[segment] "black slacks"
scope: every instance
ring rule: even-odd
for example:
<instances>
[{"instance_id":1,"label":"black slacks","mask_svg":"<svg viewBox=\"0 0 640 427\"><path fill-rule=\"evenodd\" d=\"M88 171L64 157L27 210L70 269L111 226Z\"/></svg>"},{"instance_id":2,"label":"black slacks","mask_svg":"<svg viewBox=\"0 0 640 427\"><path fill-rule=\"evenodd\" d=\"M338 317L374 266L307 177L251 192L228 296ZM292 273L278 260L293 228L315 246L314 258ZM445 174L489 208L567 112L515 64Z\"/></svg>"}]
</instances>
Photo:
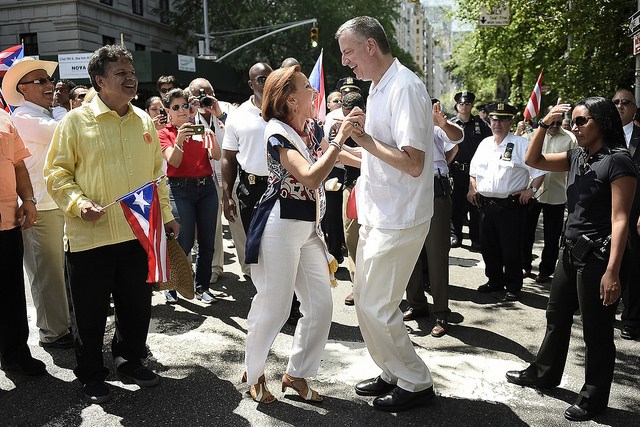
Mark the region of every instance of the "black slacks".
<instances>
[{"instance_id":1,"label":"black slacks","mask_svg":"<svg viewBox=\"0 0 640 427\"><path fill-rule=\"evenodd\" d=\"M453 167L449 171L454 181L454 187L451 195L452 203L451 234L457 236L460 241L462 241L462 228L465 219L469 213L469 237L472 242L478 242L480 238L480 230L479 221L480 215L477 208L467 201L467 196L469 185L469 176L468 171L461 171Z\"/></svg>"},{"instance_id":2,"label":"black slacks","mask_svg":"<svg viewBox=\"0 0 640 427\"><path fill-rule=\"evenodd\" d=\"M521 251L522 253L522 239L526 213L526 205L517 205L502 207L491 204L482 208L480 217L481 251L485 265L485 273L491 286L495 288L505 287L508 292L519 292L523 284Z\"/></svg>"},{"instance_id":3,"label":"black slacks","mask_svg":"<svg viewBox=\"0 0 640 427\"><path fill-rule=\"evenodd\" d=\"M326 191L326 211L321 224L323 232L324 230L326 243L330 254L334 256L339 263L343 260L342 249L345 244L342 213L343 195L341 188L339 191ZM344 170L339 168L334 167L329 175L326 179L337 178L340 184L344 183Z\"/></svg>"},{"instance_id":4,"label":"black slacks","mask_svg":"<svg viewBox=\"0 0 640 427\"><path fill-rule=\"evenodd\" d=\"M584 409L599 411L607 407L613 376L616 352L613 325L618 302L608 306L603 305L599 295L600 282L607 266L607 261L590 259L585 263L572 262L569 248L563 248L554 275L546 313L547 323L546 333L539 351L534 362L526 369L531 373L545 386L555 386L560 383L567 357L574 313L579 307L583 324L583 336L586 348L584 357L585 371L585 381L576 403Z\"/></svg>"},{"instance_id":5,"label":"black slacks","mask_svg":"<svg viewBox=\"0 0 640 427\"><path fill-rule=\"evenodd\" d=\"M0 310L0 355L3 361L11 364L23 361L31 356L27 342L29 333L27 316L23 266L23 243L20 226L10 230L0 231L0 271L2 275L0 282L0 290L6 303Z\"/></svg>"},{"instance_id":6,"label":"black slacks","mask_svg":"<svg viewBox=\"0 0 640 427\"><path fill-rule=\"evenodd\" d=\"M622 297L624 307L621 317L624 326L629 326L640 329L640 237L634 227L631 228L629 238L629 245L630 247L629 256L625 263L625 270L624 278L621 278L623 282ZM637 218L631 218L630 223L634 225L637 224Z\"/></svg>"},{"instance_id":7,"label":"black slacks","mask_svg":"<svg viewBox=\"0 0 640 427\"><path fill-rule=\"evenodd\" d=\"M554 272L559 253L560 238L562 233L565 205L563 204L557 205L541 203L533 203L528 206L523 239L523 248L522 252L523 266L522 268L527 271L532 271L532 252L535 239L535 234L540 213L542 212L543 216L543 235L544 243L539 270L540 274L551 276Z\"/></svg>"},{"instance_id":8,"label":"black slacks","mask_svg":"<svg viewBox=\"0 0 640 427\"><path fill-rule=\"evenodd\" d=\"M83 384L104 381L110 371L104 366L102 351L108 307L112 294L115 307L115 332L112 340L111 351L114 359L119 356L127 360L143 359L147 357L146 341L150 321L152 285L146 282L148 267L147 254L137 240L100 247L85 251L65 253L73 306L73 321L77 366L73 372Z\"/></svg>"}]
</instances>

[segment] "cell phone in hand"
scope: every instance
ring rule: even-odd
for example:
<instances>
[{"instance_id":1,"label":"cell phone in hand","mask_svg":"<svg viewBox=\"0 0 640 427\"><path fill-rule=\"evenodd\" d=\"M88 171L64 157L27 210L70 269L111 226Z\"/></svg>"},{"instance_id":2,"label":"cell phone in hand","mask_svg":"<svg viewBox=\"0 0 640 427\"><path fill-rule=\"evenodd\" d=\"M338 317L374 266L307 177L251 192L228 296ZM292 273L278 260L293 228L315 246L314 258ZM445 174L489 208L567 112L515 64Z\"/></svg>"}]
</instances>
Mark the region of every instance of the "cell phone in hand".
<instances>
[{"instance_id":1,"label":"cell phone in hand","mask_svg":"<svg viewBox=\"0 0 640 427\"><path fill-rule=\"evenodd\" d=\"M194 135L202 135L206 132L205 131L204 125L189 125L188 128L192 129L194 133Z\"/></svg>"}]
</instances>

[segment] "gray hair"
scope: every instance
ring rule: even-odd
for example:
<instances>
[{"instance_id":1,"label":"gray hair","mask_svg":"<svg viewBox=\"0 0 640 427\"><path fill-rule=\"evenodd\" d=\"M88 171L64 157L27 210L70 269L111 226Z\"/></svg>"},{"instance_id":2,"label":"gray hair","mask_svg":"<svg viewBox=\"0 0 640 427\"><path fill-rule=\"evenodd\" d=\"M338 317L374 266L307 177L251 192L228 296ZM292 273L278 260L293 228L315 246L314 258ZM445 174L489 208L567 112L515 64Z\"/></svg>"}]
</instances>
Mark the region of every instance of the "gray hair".
<instances>
[{"instance_id":1,"label":"gray hair","mask_svg":"<svg viewBox=\"0 0 640 427\"><path fill-rule=\"evenodd\" d=\"M335 35L335 39L338 40L343 33L350 32L363 41L370 38L375 40L381 52L386 55L390 53L390 48L387 36L384 29L378 20L372 17L366 16L362 16L353 18L340 26Z\"/></svg>"}]
</instances>

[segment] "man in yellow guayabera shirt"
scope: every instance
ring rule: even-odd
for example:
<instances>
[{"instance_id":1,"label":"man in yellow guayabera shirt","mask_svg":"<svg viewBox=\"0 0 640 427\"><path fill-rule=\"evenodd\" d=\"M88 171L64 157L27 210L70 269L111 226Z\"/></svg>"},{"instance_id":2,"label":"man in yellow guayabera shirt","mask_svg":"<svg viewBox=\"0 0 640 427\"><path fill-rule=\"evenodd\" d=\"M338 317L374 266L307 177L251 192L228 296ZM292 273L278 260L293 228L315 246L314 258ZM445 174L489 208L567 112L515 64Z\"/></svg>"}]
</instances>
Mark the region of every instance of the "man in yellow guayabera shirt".
<instances>
[{"instance_id":1,"label":"man in yellow guayabera shirt","mask_svg":"<svg viewBox=\"0 0 640 427\"><path fill-rule=\"evenodd\" d=\"M147 356L146 340L150 318L151 287L146 281L148 269L147 254L134 235L120 207L102 208L120 196L162 175L162 160L160 146L152 119L130 103L136 94L138 84L131 54L122 46L111 45L98 49L90 59L88 69L92 84L98 94L90 103L68 112L54 134L44 167L47 190L65 214L65 255L73 306L75 344L77 364L74 373L83 385L84 398L91 403L104 403L110 399L110 392L104 381L109 373L103 362L102 351L109 298L113 294L116 316L116 329L112 343L112 353L118 373L145 387L155 386L160 380L155 373L144 366L141 360ZM161 184L158 189L165 231L177 235L180 229L172 214L166 185Z\"/></svg>"}]
</instances>

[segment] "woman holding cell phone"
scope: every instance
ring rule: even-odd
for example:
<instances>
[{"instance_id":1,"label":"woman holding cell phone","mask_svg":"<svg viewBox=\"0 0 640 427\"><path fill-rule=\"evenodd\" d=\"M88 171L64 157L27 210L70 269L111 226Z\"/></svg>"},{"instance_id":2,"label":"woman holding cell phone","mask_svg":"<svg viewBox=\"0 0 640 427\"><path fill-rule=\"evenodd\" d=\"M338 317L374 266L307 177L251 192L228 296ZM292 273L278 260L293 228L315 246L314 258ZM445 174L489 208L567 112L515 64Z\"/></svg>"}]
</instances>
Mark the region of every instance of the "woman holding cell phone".
<instances>
[{"instance_id":1,"label":"woman holding cell phone","mask_svg":"<svg viewBox=\"0 0 640 427\"><path fill-rule=\"evenodd\" d=\"M636 185L636 169L627 149L620 116L612 101L601 97L590 97L578 103L572 113L571 128L580 147L562 153L542 154L542 146L546 129L570 110L570 105L559 102L540 122L526 152L526 162L529 166L548 171L568 171L567 194L568 215L564 229L563 246L553 278L546 314L547 322L546 334L535 360L525 370L506 372L508 382L524 386L550 388L558 386L561 381L568 352L574 313L580 308L585 346L585 382L575 403L565 410L564 417L572 421L589 420L607 408L613 377L616 352L613 325L621 291L620 271L627 241L629 215Z\"/></svg>"},{"instance_id":2,"label":"woman holding cell phone","mask_svg":"<svg viewBox=\"0 0 640 427\"><path fill-rule=\"evenodd\" d=\"M209 291L209 286L216 228L216 222L211 220L216 214L219 205L217 193L213 179L213 173L209 159L220 160L221 150L211 130L195 126L189 122L189 112L188 93L181 89L173 89L164 96L163 103L169 117L169 124L158 133L164 157L168 163L167 174L174 216L181 226L181 232L178 237L178 242L185 253L189 254L194 244L196 227L198 231L198 254L196 260L195 288L196 298L207 304L217 301ZM164 292L167 303L177 303L177 295L174 289Z\"/></svg>"}]
</instances>

